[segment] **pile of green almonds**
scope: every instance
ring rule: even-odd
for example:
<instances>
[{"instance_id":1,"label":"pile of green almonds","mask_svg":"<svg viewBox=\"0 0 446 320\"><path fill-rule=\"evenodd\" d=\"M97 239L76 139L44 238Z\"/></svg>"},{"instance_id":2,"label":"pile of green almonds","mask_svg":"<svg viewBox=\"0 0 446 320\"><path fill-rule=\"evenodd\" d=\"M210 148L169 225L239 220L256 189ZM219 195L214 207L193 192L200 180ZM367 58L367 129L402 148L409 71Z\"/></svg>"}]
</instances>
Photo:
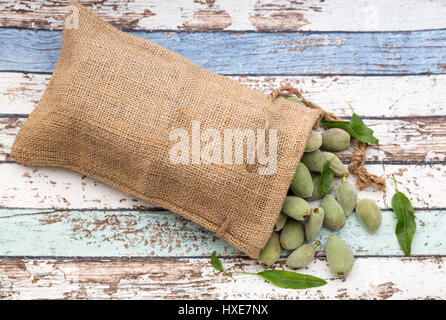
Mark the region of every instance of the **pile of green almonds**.
<instances>
[{"instance_id":1,"label":"pile of green almonds","mask_svg":"<svg viewBox=\"0 0 446 320\"><path fill-rule=\"evenodd\" d=\"M356 210L356 214L364 228L371 233L376 232L381 224L381 211L374 201L367 199L358 200L358 193L355 186L347 182L347 168L333 152L345 150L350 146L350 135L344 130L337 128L332 128L321 133L313 131L309 138L303 155L290 186L290 194L286 198L271 235L266 245L260 254L258 259L260 263L270 266L277 262L282 253L282 249L291 251L286 261L286 265L291 268L304 268L313 260L316 248L320 243L311 244L315 239L323 226L331 230L338 230L346 224L346 218ZM353 266L354 258L351 250L345 241L335 236L331 236L326 240L325 249L327 259L331 272L337 276L345 277L349 274ZM324 165L328 161L329 167L333 170L335 177L341 177L342 181L333 192L334 182L330 187L329 193L322 195L319 191L319 182ZM308 201L320 201L319 204L311 209Z\"/></svg>"}]
</instances>

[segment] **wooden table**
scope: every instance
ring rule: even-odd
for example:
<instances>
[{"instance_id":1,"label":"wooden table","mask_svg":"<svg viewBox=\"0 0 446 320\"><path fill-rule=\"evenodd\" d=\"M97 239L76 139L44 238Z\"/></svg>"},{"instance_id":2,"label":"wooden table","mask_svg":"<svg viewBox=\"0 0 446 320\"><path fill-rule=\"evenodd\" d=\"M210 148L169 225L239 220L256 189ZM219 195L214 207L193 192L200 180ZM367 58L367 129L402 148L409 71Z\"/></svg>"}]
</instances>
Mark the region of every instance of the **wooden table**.
<instances>
[{"instance_id":1,"label":"wooden table","mask_svg":"<svg viewBox=\"0 0 446 320\"><path fill-rule=\"evenodd\" d=\"M371 235L362 229L355 215L350 216L345 227L338 232L322 231L321 240L332 234L338 234L350 244L356 256L353 272L346 280L336 279L330 275L322 248L315 260L304 272L328 279L328 286L306 290L282 290L254 277L237 275L235 281L214 272L209 262L212 251L216 250L226 267L246 271L263 270L259 265L197 225L154 205L135 199L94 180L65 169L26 167L17 164L8 156L16 134L42 95L57 61L61 44L62 15L67 1L8 1L0 3L0 212L0 298L14 299L31 298L66 299L102 298L213 299L233 298L258 299L345 299L358 298L373 299L446 298L446 5L442 0L311 1L198 1L186 0L81 1L103 18L122 29L164 46L187 57L199 66L230 77L267 93L283 84L290 84L302 89L307 97L330 111L345 117L350 117L349 102L375 132L381 143L368 149L368 171L387 177L387 188L384 192L368 189L360 193L360 197L374 199L382 209L383 223L377 234ZM417 232L413 241L413 257L404 257L394 236L395 218L389 206L394 189L390 176L396 174L400 190L408 196L416 210ZM348 161L351 151L342 153L342 159ZM282 259L277 268L284 268Z\"/></svg>"}]
</instances>

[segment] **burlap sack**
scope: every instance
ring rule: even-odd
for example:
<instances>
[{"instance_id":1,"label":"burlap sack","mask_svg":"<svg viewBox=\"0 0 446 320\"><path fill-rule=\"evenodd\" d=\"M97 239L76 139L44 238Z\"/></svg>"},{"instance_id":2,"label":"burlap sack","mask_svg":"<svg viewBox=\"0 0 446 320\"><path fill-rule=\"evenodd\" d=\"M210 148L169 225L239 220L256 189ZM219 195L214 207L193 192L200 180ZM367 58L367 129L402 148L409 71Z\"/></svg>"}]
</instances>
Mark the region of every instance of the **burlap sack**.
<instances>
[{"instance_id":1,"label":"burlap sack","mask_svg":"<svg viewBox=\"0 0 446 320\"><path fill-rule=\"evenodd\" d=\"M70 15L70 29L65 23L60 58L44 95L19 132L12 149L11 157L21 164L36 166L58 166L72 169L106 183L124 192L146 200L179 214L215 233L251 257L256 258L268 239L311 130L320 117L320 112L282 98L273 101L263 94L222 76L201 69L185 58L150 42L120 31L104 22L76 3L78 23ZM168 138L172 130L180 128L190 131L192 121L200 121L202 130L212 127L220 132L227 128L277 129L277 172L270 175L260 175L257 170L247 170L246 164L174 164L169 161L169 150L176 143Z\"/></svg>"}]
</instances>

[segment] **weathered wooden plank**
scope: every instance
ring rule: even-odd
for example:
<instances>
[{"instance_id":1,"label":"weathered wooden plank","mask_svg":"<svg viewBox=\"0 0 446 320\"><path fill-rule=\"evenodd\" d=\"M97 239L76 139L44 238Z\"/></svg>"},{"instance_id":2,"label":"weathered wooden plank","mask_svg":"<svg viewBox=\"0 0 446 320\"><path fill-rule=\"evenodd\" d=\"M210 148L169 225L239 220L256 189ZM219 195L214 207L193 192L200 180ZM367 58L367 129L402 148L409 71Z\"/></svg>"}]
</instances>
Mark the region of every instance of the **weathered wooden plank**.
<instances>
[{"instance_id":1,"label":"weathered wooden plank","mask_svg":"<svg viewBox=\"0 0 446 320\"><path fill-rule=\"evenodd\" d=\"M308 0L304 1L274 0L247 1L229 0L215 0L198 1L170 0L168 6L164 0L133 0L124 2L115 0L82 0L79 1L107 21L121 28L146 30L150 29L211 30L296 30L335 31L342 30L353 31L403 30L444 28L446 24L445 16L446 6L443 1L413 0L386 1L382 0L370 2L361 0L333 1ZM47 1L7 0L0 5L0 26L36 28L61 28L64 8L70 0Z\"/></svg>"},{"instance_id":2,"label":"weathered wooden plank","mask_svg":"<svg viewBox=\"0 0 446 320\"><path fill-rule=\"evenodd\" d=\"M283 32L279 33L263 32L234 33L230 32L215 32L211 35L207 32L130 32L137 36L163 46L188 58L201 67L220 74L272 75L321 74L370 75L403 74L444 74L446 70L445 66L446 46L446 29L426 31L395 32L348 33L344 32L320 33ZM3 53L0 59L0 71L52 72L58 59L61 42L61 32L42 30L36 31L11 28L0 28L0 37Z\"/></svg>"},{"instance_id":3,"label":"weathered wooden plank","mask_svg":"<svg viewBox=\"0 0 446 320\"><path fill-rule=\"evenodd\" d=\"M91 209L114 209L118 208L125 209L151 208L158 207L141 200L138 200L100 182L67 169L48 167L28 167L13 163L2 163L0 167L0 188L1 192L0 199L0 207L20 208ZM360 198L369 198L375 200L381 208L391 208L391 198L394 193L394 187L392 179L393 173L400 183L399 190L408 196L414 207L423 208L446 208L446 168L443 164L403 165L381 164L371 164L366 166L371 173L387 178L387 190L381 191L371 187L360 192ZM353 184L353 177L348 178Z\"/></svg>"},{"instance_id":4,"label":"weathered wooden plank","mask_svg":"<svg viewBox=\"0 0 446 320\"><path fill-rule=\"evenodd\" d=\"M258 277L236 274L235 281L215 272L207 259L136 259L93 260L71 259L62 260L42 259L0 259L0 298L7 299L195 299L359 299L446 299L446 272L444 266L446 258L432 257L430 258L357 258L353 270L347 279L333 278L324 259L316 259L304 272L326 279L328 284L322 287L303 290L294 290L277 288ZM256 272L264 269L252 261L238 258L224 260L224 265L230 269Z\"/></svg>"},{"instance_id":5,"label":"weathered wooden plank","mask_svg":"<svg viewBox=\"0 0 446 320\"><path fill-rule=\"evenodd\" d=\"M127 256L154 257L210 256L214 250L224 256L239 256L243 254L223 240L214 238L212 234L198 225L167 211L86 211L70 210L64 211L29 209L0 209L0 256L62 256L67 257L76 256L95 257L99 256L114 257ZM336 235L346 240L356 256L373 255L404 255L400 249L394 233L396 220L391 210L382 211L383 217L382 225L376 234L370 234L362 227L355 214L348 217L346 225L340 230L336 232L323 228L317 239L324 244L328 236ZM413 241L412 255L437 255L446 253L446 236L443 231L446 227L446 211L442 210L424 211L416 211L417 231ZM322 255L324 248L318 250ZM284 257L288 254L285 250Z\"/></svg>"},{"instance_id":6,"label":"weathered wooden plank","mask_svg":"<svg viewBox=\"0 0 446 320\"><path fill-rule=\"evenodd\" d=\"M362 116L374 117L430 116L446 115L446 75L432 75L430 76L384 76L369 77L359 76L261 76L256 77L246 76L236 76L231 78L243 84L267 93L284 85L289 84L302 89L308 98L322 106L328 111L334 112L341 116L350 116L351 112L347 102L354 106L356 112ZM29 114L40 99L50 79L50 75L14 73L5 72L0 75L0 114Z\"/></svg>"},{"instance_id":7,"label":"weathered wooden plank","mask_svg":"<svg viewBox=\"0 0 446 320\"><path fill-rule=\"evenodd\" d=\"M380 145L370 145L367 154L368 161L383 162L397 162L408 163L430 161L446 161L446 116L442 118L433 118L398 120L378 120L374 119L366 120L367 125L374 130L375 134L380 140ZM12 160L9 154L16 135L26 118L0 118L0 161L8 161ZM348 150L338 153L339 157L346 162L350 161L353 151L353 146Z\"/></svg>"},{"instance_id":8,"label":"weathered wooden plank","mask_svg":"<svg viewBox=\"0 0 446 320\"><path fill-rule=\"evenodd\" d=\"M0 114L29 114L37 104L41 98L51 77L50 75L16 73L3 72L0 77Z\"/></svg>"}]
</instances>

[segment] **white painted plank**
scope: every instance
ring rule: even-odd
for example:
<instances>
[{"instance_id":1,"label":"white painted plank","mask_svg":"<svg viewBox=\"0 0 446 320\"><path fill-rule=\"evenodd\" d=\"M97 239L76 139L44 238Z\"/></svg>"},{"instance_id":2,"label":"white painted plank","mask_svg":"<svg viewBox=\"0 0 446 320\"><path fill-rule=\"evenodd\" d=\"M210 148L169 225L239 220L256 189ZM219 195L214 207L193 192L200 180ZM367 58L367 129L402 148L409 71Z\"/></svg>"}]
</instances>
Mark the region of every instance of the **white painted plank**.
<instances>
[{"instance_id":1,"label":"white painted plank","mask_svg":"<svg viewBox=\"0 0 446 320\"><path fill-rule=\"evenodd\" d=\"M339 116L351 116L351 110L346 103L350 103L358 114L365 117L380 117L384 118L393 117L422 116L429 116L446 115L446 74L436 76L378 76L374 77L360 76L306 76L288 77L284 76L278 77L234 77L242 83L267 93L284 85L290 85L301 90L306 98L314 102L328 111L333 112Z\"/></svg>"},{"instance_id":2,"label":"white painted plank","mask_svg":"<svg viewBox=\"0 0 446 320\"><path fill-rule=\"evenodd\" d=\"M21 114L29 114L37 104L41 98L51 77L50 75L33 74L13 73L6 72L0 74L0 114L16 113Z\"/></svg>"},{"instance_id":3,"label":"white painted plank","mask_svg":"<svg viewBox=\"0 0 446 320\"><path fill-rule=\"evenodd\" d=\"M318 104L327 110L342 116L351 116L351 111L346 103L350 103L358 114L369 117L433 116L446 114L446 75L437 75L433 76L379 76L375 77L353 76L305 76L293 77L287 76L263 77L231 77L243 84L267 93L278 88L282 85L289 84L303 90L307 98ZM1 74L0 81L0 114L29 114L33 109L40 99L50 79L50 75L13 73L6 72Z\"/></svg>"},{"instance_id":4,"label":"white painted plank","mask_svg":"<svg viewBox=\"0 0 446 320\"><path fill-rule=\"evenodd\" d=\"M177 30L265 30L359 31L406 30L443 28L446 24L446 4L442 1L416 0L376 0L372 2L365 0L326 1L314 0L300 1L278 0L218 0L196 1L172 0L167 2L163 0L133 0L124 2L116 0L80 0L84 4L107 21L121 28L127 29L148 30L164 29ZM53 1L5 0L0 5L0 26L52 28L61 28L64 6L68 4L69 0Z\"/></svg>"},{"instance_id":5,"label":"white painted plank","mask_svg":"<svg viewBox=\"0 0 446 320\"><path fill-rule=\"evenodd\" d=\"M108 209L149 208L158 207L141 200L138 200L100 182L67 169L44 167L28 167L13 163L5 163L0 165L0 207L21 208L55 208L59 209L82 208ZM423 208L446 208L446 167L440 164L422 165L373 165L366 165L369 172L387 178L387 189L383 191L370 188L361 191L359 197L374 199L381 208L391 208L391 198L394 193L394 187L392 179L393 173L400 183L398 188L408 196L414 207ZM353 177L348 178L353 182Z\"/></svg>"},{"instance_id":6,"label":"white painted plank","mask_svg":"<svg viewBox=\"0 0 446 320\"><path fill-rule=\"evenodd\" d=\"M317 276L326 280L328 284L322 287L300 290L283 289L274 286L258 277L235 274L235 282L222 274L217 274L210 264L209 259L140 259L132 260L124 259L104 260L0 259L0 298L9 299L234 299L386 299L446 299L446 272L444 266L446 258L433 257L431 258L357 258L351 274L345 279L333 278L324 259L317 259L301 272ZM223 259L223 264L227 269L254 272L264 269L251 259Z\"/></svg>"},{"instance_id":7,"label":"white painted plank","mask_svg":"<svg viewBox=\"0 0 446 320\"><path fill-rule=\"evenodd\" d=\"M105 184L67 169L44 167L39 168L35 167L27 167L12 163L9 163L0 165L0 186L1 194L0 207L45 208L100 208L104 209L109 208L137 208L142 207L152 208L156 206L127 195Z\"/></svg>"}]
</instances>

